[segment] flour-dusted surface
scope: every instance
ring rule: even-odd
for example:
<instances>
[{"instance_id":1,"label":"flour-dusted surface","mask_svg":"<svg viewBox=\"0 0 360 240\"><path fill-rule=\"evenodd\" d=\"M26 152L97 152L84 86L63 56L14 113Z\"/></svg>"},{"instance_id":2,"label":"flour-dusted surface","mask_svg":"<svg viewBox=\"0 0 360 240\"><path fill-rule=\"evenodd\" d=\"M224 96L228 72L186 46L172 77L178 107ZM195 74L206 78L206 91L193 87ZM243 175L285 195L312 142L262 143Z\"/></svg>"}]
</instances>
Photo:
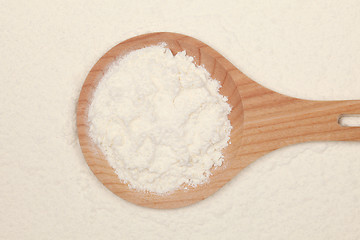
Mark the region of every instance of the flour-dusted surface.
<instances>
[{"instance_id":1,"label":"flour-dusted surface","mask_svg":"<svg viewBox=\"0 0 360 240\"><path fill-rule=\"evenodd\" d=\"M185 51L179 53L174 56L164 43L160 45L148 47L131 52L114 62L98 85L89 109L90 136L100 148L120 179L134 189L142 191L149 191L161 194L167 193L175 190L184 184L194 186L205 183L210 175L210 168L221 166L224 159L221 150L227 146L230 138L231 125L227 117L231 110L226 98L219 93L220 83L216 80L212 79L209 73L203 67L195 65L192 57L187 56Z\"/></svg>"},{"instance_id":2,"label":"flour-dusted surface","mask_svg":"<svg viewBox=\"0 0 360 240\"><path fill-rule=\"evenodd\" d=\"M360 93L360 8L358 0L335 1L331 0L306 1L242 0L225 3L221 1L184 1L173 4L168 1L119 1L111 0L96 2L78 0L68 1L47 1L43 0L25 1L0 1L0 220L0 239L11 240L49 239L58 240L85 240L173 239L210 240L267 239L360 240L360 164L359 157L360 143L341 143L329 142L302 144L279 150L258 160L210 198L189 207L164 211L138 207L121 199L106 189L89 170L76 139L75 116L76 100L87 74L98 59L115 44L139 34L154 31L172 31L192 36L210 45L256 81L274 90L297 97L312 99L359 99Z\"/></svg>"}]
</instances>

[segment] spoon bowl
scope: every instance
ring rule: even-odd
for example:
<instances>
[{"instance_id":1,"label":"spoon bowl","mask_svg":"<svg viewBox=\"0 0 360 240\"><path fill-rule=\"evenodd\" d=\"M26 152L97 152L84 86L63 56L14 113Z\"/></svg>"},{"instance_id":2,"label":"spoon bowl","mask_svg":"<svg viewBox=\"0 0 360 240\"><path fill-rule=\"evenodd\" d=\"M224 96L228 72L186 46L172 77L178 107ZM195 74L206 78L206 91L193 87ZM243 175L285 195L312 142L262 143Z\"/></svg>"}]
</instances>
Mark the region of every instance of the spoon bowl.
<instances>
[{"instance_id":1,"label":"spoon bowl","mask_svg":"<svg viewBox=\"0 0 360 240\"><path fill-rule=\"evenodd\" d=\"M120 197L128 201L142 206L154 208L180 208L201 201L214 193L228 182L244 168L254 161L267 153L287 145L310 141L360 141L360 127L344 127L339 125L339 116L346 114L360 114L360 101L356 100L342 101L312 101L289 97L268 89L250 79L219 53L204 43L194 38L181 34L165 32L160 32L141 35L127 40L120 43L103 55L90 71L83 85L78 102L77 111L77 127L79 140L84 157L95 176L111 191ZM207 183L195 187L187 186L182 186L177 190L168 194L161 195L148 192L140 192L130 188L127 184L121 182L101 151L89 135L89 126L88 113L92 98L98 84L109 67L116 59L132 51L161 43L166 43L166 47L170 49L174 55L186 49L186 54L193 57L195 64L204 66L214 79L220 80L221 86L220 93L228 98L228 103L232 106L232 110L228 117L233 128L230 137L231 144L223 150L224 161L223 166L211 169L212 174Z\"/></svg>"}]
</instances>

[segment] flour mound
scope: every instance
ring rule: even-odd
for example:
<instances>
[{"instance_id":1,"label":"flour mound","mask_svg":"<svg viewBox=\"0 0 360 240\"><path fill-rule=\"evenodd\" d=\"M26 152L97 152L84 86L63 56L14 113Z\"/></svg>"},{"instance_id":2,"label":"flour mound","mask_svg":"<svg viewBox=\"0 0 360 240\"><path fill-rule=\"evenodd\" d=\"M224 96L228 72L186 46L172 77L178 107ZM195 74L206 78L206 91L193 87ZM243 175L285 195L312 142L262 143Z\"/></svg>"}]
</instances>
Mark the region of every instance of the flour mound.
<instances>
[{"instance_id":1,"label":"flour mound","mask_svg":"<svg viewBox=\"0 0 360 240\"><path fill-rule=\"evenodd\" d=\"M132 188L142 191L148 191L161 194L175 190L184 184L194 186L204 183L208 180L211 168L221 166L223 161L222 149L228 145L231 128L230 122L227 117L231 110L226 98L219 93L220 83L216 80L212 79L206 69L195 65L192 57L187 56L185 51L179 53L175 56L163 45L148 47L134 51L116 61L109 69L97 87L89 110L90 134L93 140L100 148L111 165L115 170L121 181L127 183Z\"/></svg>"}]
</instances>

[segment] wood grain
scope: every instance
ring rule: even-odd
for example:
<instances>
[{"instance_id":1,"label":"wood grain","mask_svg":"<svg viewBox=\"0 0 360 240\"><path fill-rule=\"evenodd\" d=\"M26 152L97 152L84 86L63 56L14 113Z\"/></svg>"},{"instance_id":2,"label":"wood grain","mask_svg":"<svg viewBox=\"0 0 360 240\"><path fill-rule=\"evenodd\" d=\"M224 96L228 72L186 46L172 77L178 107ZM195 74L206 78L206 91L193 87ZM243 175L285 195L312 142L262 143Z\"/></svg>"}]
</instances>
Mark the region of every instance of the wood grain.
<instances>
[{"instance_id":1,"label":"wood grain","mask_svg":"<svg viewBox=\"0 0 360 240\"><path fill-rule=\"evenodd\" d=\"M77 127L79 139L83 154L89 166L97 178L111 191L123 199L142 206L154 208L176 208L186 206L202 200L211 195L229 181L244 168L257 159L267 153L287 145L310 141L360 141L360 127L343 127L338 124L338 119L341 114L360 114L360 101L310 101L289 97L270 90L253 81L245 75L219 53L199 40L181 34L162 32L142 35L127 40L110 49L93 67L85 80L79 99L77 109ZM161 43L165 42L173 54L186 49L187 54L194 57L196 64L203 65L213 77L221 82L221 93L229 98L229 102L233 109L229 116L233 129L231 133L231 144L224 151L225 160L223 166L213 170L209 183L185 190L183 187L169 195L159 195L151 193L137 192L121 182L108 163L100 149L94 144L89 136L88 110L96 87L109 66L116 58L134 50Z\"/></svg>"}]
</instances>

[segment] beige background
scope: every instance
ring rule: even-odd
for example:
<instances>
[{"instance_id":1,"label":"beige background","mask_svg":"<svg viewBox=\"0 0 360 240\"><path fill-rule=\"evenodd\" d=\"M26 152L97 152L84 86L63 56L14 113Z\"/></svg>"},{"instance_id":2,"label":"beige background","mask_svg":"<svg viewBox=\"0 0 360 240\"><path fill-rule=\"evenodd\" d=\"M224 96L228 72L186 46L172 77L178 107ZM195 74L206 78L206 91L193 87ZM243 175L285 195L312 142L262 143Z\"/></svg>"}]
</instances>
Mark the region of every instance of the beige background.
<instances>
[{"instance_id":1,"label":"beige background","mask_svg":"<svg viewBox=\"0 0 360 240\"><path fill-rule=\"evenodd\" d=\"M98 182L86 165L77 142L74 122L76 99L87 73L95 62L110 48L121 41L139 34L155 31L173 31L193 36L215 48L249 76L266 87L291 96L312 99L360 99L360 2L356 0L338 1L261 0L221 1L37 1L0 1L0 239L246 239L360 239L360 143L309 143L285 148L264 157L244 171L216 194L204 201L186 208L165 211L142 208L126 202L112 194Z\"/></svg>"}]
</instances>

